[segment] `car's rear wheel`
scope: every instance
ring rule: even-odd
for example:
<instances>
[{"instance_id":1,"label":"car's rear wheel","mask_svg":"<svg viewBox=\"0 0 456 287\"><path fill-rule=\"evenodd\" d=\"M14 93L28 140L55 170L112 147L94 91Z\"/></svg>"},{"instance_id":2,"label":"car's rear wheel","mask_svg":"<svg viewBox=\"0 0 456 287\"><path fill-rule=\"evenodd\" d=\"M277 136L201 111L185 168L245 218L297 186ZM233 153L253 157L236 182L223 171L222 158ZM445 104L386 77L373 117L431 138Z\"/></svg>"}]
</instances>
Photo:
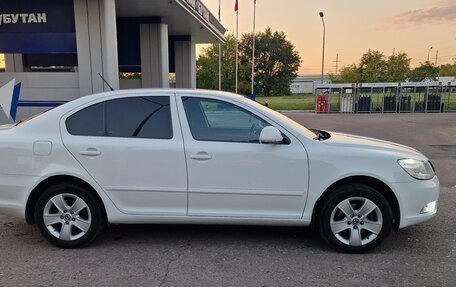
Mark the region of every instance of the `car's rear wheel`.
<instances>
[{"instance_id":1,"label":"car's rear wheel","mask_svg":"<svg viewBox=\"0 0 456 287\"><path fill-rule=\"evenodd\" d=\"M334 248L343 251L353 253L360 253L368 251L376 247L391 232L392 226L392 213L390 205L383 195L376 190L368 186L360 184L348 184L340 187L333 191L324 201L319 220L320 226L320 232L323 238Z\"/></svg>"},{"instance_id":2,"label":"car's rear wheel","mask_svg":"<svg viewBox=\"0 0 456 287\"><path fill-rule=\"evenodd\" d=\"M71 183L60 183L46 189L37 201L35 208L35 221L40 231L46 239L55 245L65 248L77 248L87 245L92 242L103 229L105 221L102 211L95 197L91 192Z\"/></svg>"}]
</instances>

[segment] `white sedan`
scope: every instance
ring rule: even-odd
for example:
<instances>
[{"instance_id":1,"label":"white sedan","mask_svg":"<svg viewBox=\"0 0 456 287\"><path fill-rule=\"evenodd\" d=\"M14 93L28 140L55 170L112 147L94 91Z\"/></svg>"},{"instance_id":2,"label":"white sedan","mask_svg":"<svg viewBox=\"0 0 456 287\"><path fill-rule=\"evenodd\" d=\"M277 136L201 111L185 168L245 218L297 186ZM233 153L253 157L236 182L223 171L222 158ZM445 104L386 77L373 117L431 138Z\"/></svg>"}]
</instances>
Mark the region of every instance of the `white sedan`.
<instances>
[{"instance_id":1,"label":"white sedan","mask_svg":"<svg viewBox=\"0 0 456 287\"><path fill-rule=\"evenodd\" d=\"M36 224L43 235L52 243L60 247L75 248L89 244L110 224L230 224L311 226L319 231L324 240L336 249L348 252L364 252L376 246L392 231L428 220L436 214L439 191L439 182L432 165L426 157L415 149L386 141L338 133L307 129L286 117L244 97L223 92L160 89L156 90L124 90L83 97L56 108L30 120L0 127L0 213L23 218L30 224Z\"/></svg>"}]
</instances>

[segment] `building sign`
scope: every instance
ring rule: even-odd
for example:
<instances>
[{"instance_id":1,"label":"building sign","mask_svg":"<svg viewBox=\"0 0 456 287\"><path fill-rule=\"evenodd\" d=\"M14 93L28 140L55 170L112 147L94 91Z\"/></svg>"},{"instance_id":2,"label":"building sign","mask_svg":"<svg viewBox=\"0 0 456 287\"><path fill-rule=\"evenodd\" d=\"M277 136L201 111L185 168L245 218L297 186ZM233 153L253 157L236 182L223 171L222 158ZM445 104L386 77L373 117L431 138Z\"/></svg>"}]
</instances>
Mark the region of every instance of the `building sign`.
<instances>
[{"instance_id":1,"label":"building sign","mask_svg":"<svg viewBox=\"0 0 456 287\"><path fill-rule=\"evenodd\" d=\"M23 13L19 14L17 13L15 14L0 14L0 25L13 24L21 23L24 24L30 24L47 23L47 13Z\"/></svg>"},{"instance_id":2,"label":"building sign","mask_svg":"<svg viewBox=\"0 0 456 287\"><path fill-rule=\"evenodd\" d=\"M1 0L0 9L0 53L74 53L77 51L76 42L74 8L73 0Z\"/></svg>"},{"instance_id":3,"label":"building sign","mask_svg":"<svg viewBox=\"0 0 456 287\"><path fill-rule=\"evenodd\" d=\"M208 22L210 22L210 13L209 11L200 0L185 0L185 2L193 8L202 18Z\"/></svg>"},{"instance_id":4,"label":"building sign","mask_svg":"<svg viewBox=\"0 0 456 287\"><path fill-rule=\"evenodd\" d=\"M292 94L312 94L314 91L314 82L312 81L305 81L295 80L294 82L293 80L290 86L290 90Z\"/></svg>"},{"instance_id":5,"label":"building sign","mask_svg":"<svg viewBox=\"0 0 456 287\"><path fill-rule=\"evenodd\" d=\"M405 82L401 83L401 86L404 87L410 86L415 87L415 86L418 87L437 86L442 86L442 82L436 81L424 81L422 82Z\"/></svg>"}]
</instances>

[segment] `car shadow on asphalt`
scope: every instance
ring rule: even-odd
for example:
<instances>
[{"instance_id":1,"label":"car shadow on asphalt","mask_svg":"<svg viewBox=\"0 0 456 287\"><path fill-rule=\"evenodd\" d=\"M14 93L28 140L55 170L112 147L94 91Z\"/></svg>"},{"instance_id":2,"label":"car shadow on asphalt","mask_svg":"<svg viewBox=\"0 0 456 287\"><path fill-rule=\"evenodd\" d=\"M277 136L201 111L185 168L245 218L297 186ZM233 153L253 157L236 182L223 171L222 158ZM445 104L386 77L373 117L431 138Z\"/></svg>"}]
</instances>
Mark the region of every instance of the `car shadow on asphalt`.
<instances>
[{"instance_id":1,"label":"car shadow on asphalt","mask_svg":"<svg viewBox=\"0 0 456 287\"><path fill-rule=\"evenodd\" d=\"M230 248L234 250L241 246L251 248L271 248L289 250L309 250L315 253L335 253L316 232L307 227L248 226L224 225L176 225L142 224L140 225L110 225L107 230L96 239L92 244L85 248L92 250L102 249L107 250L120 248L124 249L140 247L155 248L165 250L171 250L176 247L189 246L200 249L209 248ZM423 244L431 246L434 239L429 233L430 224L425 223L420 225L409 227L396 232L392 232L377 248L368 253L373 254L381 254L411 252L418 252L422 250ZM15 245L34 247L56 249L52 245L46 242L35 225L31 226L17 219L5 217L2 221L2 237L5 237L5 241Z\"/></svg>"},{"instance_id":2,"label":"car shadow on asphalt","mask_svg":"<svg viewBox=\"0 0 456 287\"><path fill-rule=\"evenodd\" d=\"M255 226L219 225L111 225L106 232L93 243L95 245L117 245L145 243L162 245L167 244L171 245L186 242L193 244L230 245L241 244L268 244L291 245L308 248L314 248L320 250L329 250L325 243L317 233L309 228L297 227Z\"/></svg>"},{"instance_id":3,"label":"car shadow on asphalt","mask_svg":"<svg viewBox=\"0 0 456 287\"><path fill-rule=\"evenodd\" d=\"M308 227L249 226L225 225L111 225L106 232L93 243L94 247L106 246L106 248L133 245L142 245L172 248L184 245L203 248L210 247L220 247L229 248L242 245L254 248L267 246L273 248L298 249L307 249L313 252L328 253L336 252L327 245L317 232ZM374 254L381 254L395 252L402 249L407 250L420 247L413 243L421 241L420 234L413 226L397 232L393 232L378 247L367 253Z\"/></svg>"}]
</instances>

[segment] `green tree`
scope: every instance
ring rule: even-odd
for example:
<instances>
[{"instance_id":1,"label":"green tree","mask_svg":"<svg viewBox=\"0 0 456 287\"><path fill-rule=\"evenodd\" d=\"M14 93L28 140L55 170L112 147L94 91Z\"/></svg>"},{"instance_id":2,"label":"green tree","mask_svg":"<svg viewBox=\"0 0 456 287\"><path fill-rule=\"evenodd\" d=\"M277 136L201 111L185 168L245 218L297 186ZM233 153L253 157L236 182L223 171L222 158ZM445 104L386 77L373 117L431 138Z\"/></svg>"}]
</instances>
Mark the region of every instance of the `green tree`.
<instances>
[{"instance_id":1,"label":"green tree","mask_svg":"<svg viewBox=\"0 0 456 287\"><path fill-rule=\"evenodd\" d=\"M328 81L331 83L359 83L361 80L361 75L358 68L355 64L352 64L341 68L340 71L339 75L331 74L333 73L328 73Z\"/></svg>"},{"instance_id":2,"label":"green tree","mask_svg":"<svg viewBox=\"0 0 456 287\"><path fill-rule=\"evenodd\" d=\"M219 79L218 75L219 71L219 48L218 44L213 44L203 50L196 63L197 73L197 87L204 89L218 89L219 85ZM235 55L236 38L232 35L228 35L226 38L226 42L221 45L222 57L222 90L226 91L235 92L235 61L236 53ZM243 77L239 77L241 81ZM248 83L244 83L245 86Z\"/></svg>"},{"instance_id":3,"label":"green tree","mask_svg":"<svg viewBox=\"0 0 456 287\"><path fill-rule=\"evenodd\" d=\"M385 58L384 54L379 51L373 51L369 50L368 52L363 55L360 61L358 68L361 78L361 82L369 82L373 83L378 82L383 82L387 80L387 62Z\"/></svg>"},{"instance_id":4,"label":"green tree","mask_svg":"<svg viewBox=\"0 0 456 287\"><path fill-rule=\"evenodd\" d=\"M409 77L410 73L410 64L411 58L408 58L407 54L403 52L399 52L398 54L394 54L389 57L386 64L386 81L391 82L403 82Z\"/></svg>"},{"instance_id":5,"label":"green tree","mask_svg":"<svg viewBox=\"0 0 456 287\"><path fill-rule=\"evenodd\" d=\"M287 40L284 32L272 32L270 28L266 28L265 32L256 34L255 51L255 73L256 93L262 92L266 95L286 95L290 94L290 85L292 80L297 76L297 72L301 61L298 53L295 49L292 43ZM197 87L207 89L218 89L218 55L219 51L218 44L214 44L203 50L197 61ZM252 34L243 34L239 43L239 73L238 92L243 95L251 92L251 68L252 46ZM236 38L232 35L227 35L225 44L222 44L222 90L235 92L235 55Z\"/></svg>"},{"instance_id":6,"label":"green tree","mask_svg":"<svg viewBox=\"0 0 456 287\"><path fill-rule=\"evenodd\" d=\"M355 65L357 64L353 64L351 65L342 67L340 70L340 74L341 82L348 83L357 83L361 82L361 74L359 68Z\"/></svg>"},{"instance_id":7,"label":"green tree","mask_svg":"<svg viewBox=\"0 0 456 287\"><path fill-rule=\"evenodd\" d=\"M425 63L421 63L421 65L411 71L409 79L412 81L416 82L420 82L426 80L436 80L439 74L439 68L435 66L431 63L431 62L427 61Z\"/></svg>"},{"instance_id":8,"label":"green tree","mask_svg":"<svg viewBox=\"0 0 456 287\"><path fill-rule=\"evenodd\" d=\"M327 75L328 81L330 83L343 83L343 81L340 75L337 75L333 73L329 72Z\"/></svg>"},{"instance_id":9,"label":"green tree","mask_svg":"<svg viewBox=\"0 0 456 287\"><path fill-rule=\"evenodd\" d=\"M441 66L440 69L440 76L456 76L456 63L452 64L446 64Z\"/></svg>"},{"instance_id":10,"label":"green tree","mask_svg":"<svg viewBox=\"0 0 456 287\"><path fill-rule=\"evenodd\" d=\"M410 58L408 58L407 54L402 52L391 56L386 60L385 56L381 52L368 50L362 57L358 66L355 64L343 67L340 71L340 75L336 76L328 73L329 80L333 83L342 82L349 83L372 82L394 82L405 81L408 77L410 73Z\"/></svg>"},{"instance_id":11,"label":"green tree","mask_svg":"<svg viewBox=\"0 0 456 287\"><path fill-rule=\"evenodd\" d=\"M264 32L256 34L255 45L255 74L256 92L262 90L265 96L278 96L290 94L290 85L292 80L297 77L297 73L301 62L301 59L293 44L287 40L284 32L274 32L268 27ZM251 67L252 43L252 34L244 34L240 43L241 59L242 66L247 66ZM246 80L251 81L251 75L248 75Z\"/></svg>"}]
</instances>

